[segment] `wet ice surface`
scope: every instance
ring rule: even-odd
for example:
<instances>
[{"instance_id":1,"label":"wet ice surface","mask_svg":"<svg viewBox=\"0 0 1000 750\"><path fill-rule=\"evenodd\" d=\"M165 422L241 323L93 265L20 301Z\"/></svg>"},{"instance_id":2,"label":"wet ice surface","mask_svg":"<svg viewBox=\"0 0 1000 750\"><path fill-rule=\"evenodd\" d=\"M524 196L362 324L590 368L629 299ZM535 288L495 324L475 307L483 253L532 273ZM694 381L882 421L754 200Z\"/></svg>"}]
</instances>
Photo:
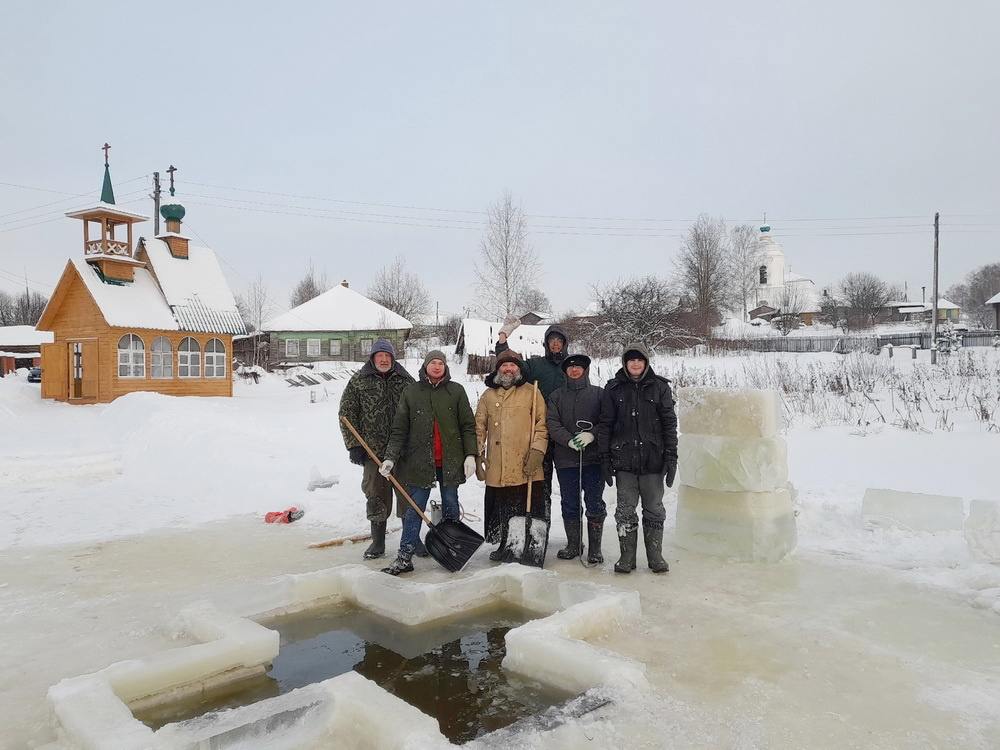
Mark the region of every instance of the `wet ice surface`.
<instances>
[{"instance_id":1,"label":"wet ice surface","mask_svg":"<svg viewBox=\"0 0 1000 750\"><path fill-rule=\"evenodd\" d=\"M974 609L957 596L910 584L901 572L858 564L835 556L800 551L776 565L734 564L675 549L669 533L664 547L672 568L666 577L648 573L640 544L638 571L626 577L612 574L616 543L610 523L604 537L606 564L588 572L576 561L546 560L546 568L569 578L587 578L640 591L644 617L632 627L600 644L646 661L655 697L631 696L607 716L582 722L573 743L590 738L595 747L665 748L678 747L802 748L999 747L1000 743L1000 628L996 613ZM160 532L93 545L5 550L0 555L0 639L10 647L0 650L0 719L2 748L34 747L54 739L44 691L60 679L103 668L106 664L189 643L173 639L169 624L178 609L203 597L239 613L261 579L359 561L364 545L308 551L305 544L323 536L309 527L271 527L249 518L210 524L191 531ZM440 581L450 576L431 560L420 559L411 580ZM563 747L529 732L522 747ZM484 546L467 568L468 573L489 566ZM509 740L477 741L475 747L510 747ZM556 521L552 543L562 542ZM375 570L385 561L370 561Z\"/></svg>"}]
</instances>

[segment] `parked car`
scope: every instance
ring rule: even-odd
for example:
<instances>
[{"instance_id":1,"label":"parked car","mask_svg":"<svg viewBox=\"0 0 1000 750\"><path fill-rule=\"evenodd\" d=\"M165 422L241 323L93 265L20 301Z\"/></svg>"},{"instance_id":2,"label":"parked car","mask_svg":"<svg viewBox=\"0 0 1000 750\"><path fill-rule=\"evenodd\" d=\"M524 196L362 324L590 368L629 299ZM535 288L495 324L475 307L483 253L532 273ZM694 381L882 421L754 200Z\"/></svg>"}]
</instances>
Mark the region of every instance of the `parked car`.
<instances>
[{"instance_id":1,"label":"parked car","mask_svg":"<svg viewBox=\"0 0 1000 750\"><path fill-rule=\"evenodd\" d=\"M42 372L41 368L37 367L32 367L29 371L27 381L31 383L40 383L42 379L41 376Z\"/></svg>"}]
</instances>

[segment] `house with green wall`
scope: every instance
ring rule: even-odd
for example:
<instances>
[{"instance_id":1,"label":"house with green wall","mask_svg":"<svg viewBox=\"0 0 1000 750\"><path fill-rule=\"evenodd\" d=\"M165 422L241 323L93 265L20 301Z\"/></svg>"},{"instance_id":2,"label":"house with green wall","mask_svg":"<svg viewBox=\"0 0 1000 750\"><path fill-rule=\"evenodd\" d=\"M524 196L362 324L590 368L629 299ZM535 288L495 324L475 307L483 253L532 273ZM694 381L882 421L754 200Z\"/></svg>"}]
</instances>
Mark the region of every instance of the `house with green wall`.
<instances>
[{"instance_id":1,"label":"house with green wall","mask_svg":"<svg viewBox=\"0 0 1000 750\"><path fill-rule=\"evenodd\" d=\"M390 339L400 356L412 328L408 320L350 288L347 282L343 282L314 298L268 321L261 327L267 338L268 368L325 361L363 361L368 358L373 341L378 338Z\"/></svg>"}]
</instances>

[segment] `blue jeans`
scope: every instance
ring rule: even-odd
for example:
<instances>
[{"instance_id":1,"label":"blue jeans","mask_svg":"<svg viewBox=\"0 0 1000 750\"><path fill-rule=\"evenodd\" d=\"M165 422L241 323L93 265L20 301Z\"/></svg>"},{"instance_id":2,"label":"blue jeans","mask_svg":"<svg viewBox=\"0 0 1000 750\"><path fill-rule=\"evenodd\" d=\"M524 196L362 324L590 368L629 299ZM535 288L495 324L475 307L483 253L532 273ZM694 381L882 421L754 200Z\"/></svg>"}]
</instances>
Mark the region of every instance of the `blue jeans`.
<instances>
[{"instance_id":1,"label":"blue jeans","mask_svg":"<svg viewBox=\"0 0 1000 750\"><path fill-rule=\"evenodd\" d=\"M419 539L420 529L423 522L421 518L413 508L408 504L403 520L399 552L411 555ZM460 517L458 497L458 486L444 486L443 481L442 470L438 467L437 472L438 487L442 502L442 515L444 520L458 521ZM431 488L411 486L407 488L411 497L421 510L425 510L431 493Z\"/></svg>"},{"instance_id":2,"label":"blue jeans","mask_svg":"<svg viewBox=\"0 0 1000 750\"><path fill-rule=\"evenodd\" d=\"M597 464L588 464L583 466L582 475L582 486L587 518L603 518L606 514L606 506L602 496L604 487L601 466ZM579 485L580 471L578 467L571 468L560 468L556 470L560 488L562 516L566 519L575 520L579 518Z\"/></svg>"}]
</instances>

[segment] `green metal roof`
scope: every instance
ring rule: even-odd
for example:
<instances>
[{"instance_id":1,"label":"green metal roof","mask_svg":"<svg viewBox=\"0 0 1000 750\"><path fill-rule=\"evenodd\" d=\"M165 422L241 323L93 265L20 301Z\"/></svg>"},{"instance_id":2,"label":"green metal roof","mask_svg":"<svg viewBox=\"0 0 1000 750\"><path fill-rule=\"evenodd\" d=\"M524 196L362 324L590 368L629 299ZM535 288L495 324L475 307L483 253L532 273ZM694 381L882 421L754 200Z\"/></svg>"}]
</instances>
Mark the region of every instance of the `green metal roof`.
<instances>
[{"instance_id":1,"label":"green metal roof","mask_svg":"<svg viewBox=\"0 0 1000 750\"><path fill-rule=\"evenodd\" d=\"M115 201L110 174L109 167L106 163L102 189L100 201L106 203L111 204L115 204Z\"/></svg>"}]
</instances>

